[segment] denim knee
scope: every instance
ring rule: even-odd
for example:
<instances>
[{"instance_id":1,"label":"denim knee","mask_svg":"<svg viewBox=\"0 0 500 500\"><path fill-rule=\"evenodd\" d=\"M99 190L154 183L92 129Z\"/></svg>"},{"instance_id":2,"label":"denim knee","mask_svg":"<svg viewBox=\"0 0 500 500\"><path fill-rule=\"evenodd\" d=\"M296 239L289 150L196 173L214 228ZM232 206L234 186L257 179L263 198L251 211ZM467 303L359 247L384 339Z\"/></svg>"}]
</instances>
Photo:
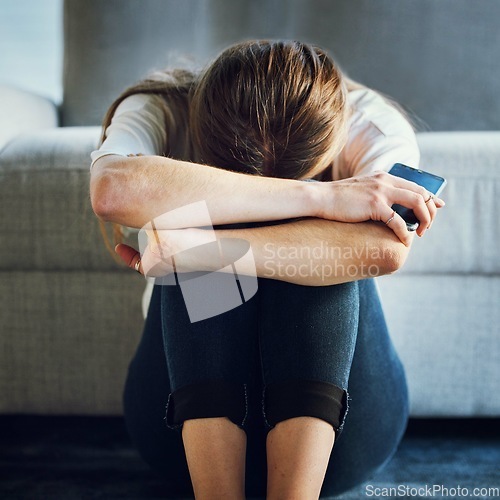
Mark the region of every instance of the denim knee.
<instances>
[{"instance_id":1,"label":"denim knee","mask_svg":"<svg viewBox=\"0 0 500 500\"><path fill-rule=\"evenodd\" d=\"M223 380L205 380L181 387L169 394L166 406L165 422L168 428L181 432L184 421L190 419L221 417L226 417L244 431L248 413L248 400L247 385Z\"/></svg>"},{"instance_id":2,"label":"denim knee","mask_svg":"<svg viewBox=\"0 0 500 500\"><path fill-rule=\"evenodd\" d=\"M348 392L332 383L315 380L286 380L268 384L263 388L262 407L264 421L269 431L278 423L287 419L303 416L315 417L330 423L338 435L342 430L348 410Z\"/></svg>"}]
</instances>

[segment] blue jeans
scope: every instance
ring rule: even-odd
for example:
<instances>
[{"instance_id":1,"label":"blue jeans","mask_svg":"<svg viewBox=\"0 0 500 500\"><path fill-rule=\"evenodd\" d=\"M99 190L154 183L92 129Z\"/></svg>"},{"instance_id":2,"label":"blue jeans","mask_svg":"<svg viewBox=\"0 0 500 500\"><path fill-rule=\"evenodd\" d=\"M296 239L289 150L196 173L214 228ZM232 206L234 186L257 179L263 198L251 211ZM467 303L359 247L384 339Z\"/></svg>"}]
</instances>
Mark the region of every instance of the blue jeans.
<instances>
[{"instance_id":1,"label":"blue jeans","mask_svg":"<svg viewBox=\"0 0 500 500\"><path fill-rule=\"evenodd\" d=\"M247 433L246 490L249 496L266 496L266 434L277 422L295 416L308 415L327 420L337 431L321 494L328 496L339 494L364 482L387 462L396 450L405 428L408 416L407 388L403 368L390 340L374 280L369 280L324 287L309 287L259 278L259 291L248 302L224 314L195 323L189 322L180 290L174 286L155 286L142 339L130 366L124 394L125 419L132 441L143 457L169 483L168 492L174 495L193 495L180 430L185 419L215 416L227 416Z\"/></svg>"}]
</instances>

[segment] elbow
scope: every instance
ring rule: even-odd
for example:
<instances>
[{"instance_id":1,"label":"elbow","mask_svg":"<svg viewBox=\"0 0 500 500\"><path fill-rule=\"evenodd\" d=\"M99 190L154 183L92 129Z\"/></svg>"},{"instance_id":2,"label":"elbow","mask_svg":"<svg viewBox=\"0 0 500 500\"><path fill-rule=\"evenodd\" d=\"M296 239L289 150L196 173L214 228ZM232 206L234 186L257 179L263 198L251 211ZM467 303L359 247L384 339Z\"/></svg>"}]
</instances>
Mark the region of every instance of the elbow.
<instances>
[{"instance_id":1,"label":"elbow","mask_svg":"<svg viewBox=\"0 0 500 500\"><path fill-rule=\"evenodd\" d=\"M96 216L100 219L106 222L113 222L117 215L119 208L119 197L116 196L116 180L110 175L104 173L91 180L90 187L90 199L92 208Z\"/></svg>"},{"instance_id":2,"label":"elbow","mask_svg":"<svg viewBox=\"0 0 500 500\"><path fill-rule=\"evenodd\" d=\"M410 248L399 242L395 242L383 247L382 252L382 257L379 262L380 266L380 275L384 275L393 274L402 269L406 261Z\"/></svg>"}]
</instances>

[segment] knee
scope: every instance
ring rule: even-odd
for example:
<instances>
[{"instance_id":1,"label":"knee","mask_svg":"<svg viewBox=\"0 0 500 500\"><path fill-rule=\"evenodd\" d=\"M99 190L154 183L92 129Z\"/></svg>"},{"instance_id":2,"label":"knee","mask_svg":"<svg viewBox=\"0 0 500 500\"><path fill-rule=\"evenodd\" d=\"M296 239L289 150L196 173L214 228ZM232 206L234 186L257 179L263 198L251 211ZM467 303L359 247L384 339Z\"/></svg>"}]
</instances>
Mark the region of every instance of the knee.
<instances>
[{"instance_id":1,"label":"knee","mask_svg":"<svg viewBox=\"0 0 500 500\"><path fill-rule=\"evenodd\" d=\"M338 435L342 430L347 409L348 394L345 390L331 383L315 380L284 380L266 385L263 390L262 403L262 411L265 425L268 431L275 427L277 423L291 418L304 416L315 417L330 423Z\"/></svg>"}]
</instances>

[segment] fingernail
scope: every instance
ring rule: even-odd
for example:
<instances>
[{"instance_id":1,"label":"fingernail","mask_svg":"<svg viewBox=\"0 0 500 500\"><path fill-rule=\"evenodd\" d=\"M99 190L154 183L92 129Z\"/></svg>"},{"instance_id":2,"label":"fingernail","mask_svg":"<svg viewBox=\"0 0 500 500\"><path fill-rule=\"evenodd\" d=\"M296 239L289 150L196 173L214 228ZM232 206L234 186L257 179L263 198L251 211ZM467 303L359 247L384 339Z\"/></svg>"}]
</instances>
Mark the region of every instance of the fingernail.
<instances>
[{"instance_id":1,"label":"fingernail","mask_svg":"<svg viewBox=\"0 0 500 500\"><path fill-rule=\"evenodd\" d=\"M117 252L117 249L119 245L118 243L117 246L116 244L114 248L115 252Z\"/></svg>"}]
</instances>

